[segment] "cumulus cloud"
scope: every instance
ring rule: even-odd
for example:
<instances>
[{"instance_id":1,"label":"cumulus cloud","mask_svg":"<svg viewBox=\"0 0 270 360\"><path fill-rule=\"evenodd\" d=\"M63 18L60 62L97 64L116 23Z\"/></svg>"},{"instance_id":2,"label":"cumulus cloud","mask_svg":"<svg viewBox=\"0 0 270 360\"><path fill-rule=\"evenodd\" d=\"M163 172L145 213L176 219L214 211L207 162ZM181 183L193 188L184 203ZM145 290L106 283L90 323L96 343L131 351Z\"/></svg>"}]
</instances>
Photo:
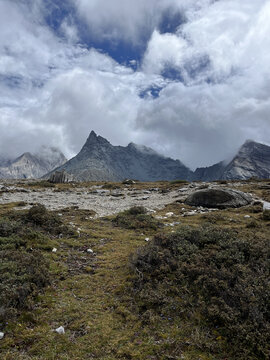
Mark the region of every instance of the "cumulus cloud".
<instances>
[{"instance_id":1,"label":"cumulus cloud","mask_svg":"<svg viewBox=\"0 0 270 360\"><path fill-rule=\"evenodd\" d=\"M41 144L58 145L69 157L78 152L92 129L116 144L126 145L130 141L151 146L168 156L179 158L192 167L207 165L230 157L247 138L269 143L270 133L269 119L270 107L270 49L269 30L270 3L265 0L247 0L244 4L239 0L152 0L146 1L108 0L65 0L73 10L67 11L58 18L59 25L57 31L47 24L48 9L41 0L30 1L0 0L0 153L15 156L25 151L35 151ZM141 64L134 60L128 62L135 70L116 61L108 53L108 49L93 49L90 44L82 43L80 29L86 26L90 35L102 41L108 39L112 44L124 42L130 46L145 48Z\"/></svg>"},{"instance_id":2,"label":"cumulus cloud","mask_svg":"<svg viewBox=\"0 0 270 360\"><path fill-rule=\"evenodd\" d=\"M176 153L194 167L203 164L210 164L232 155L246 138L250 138L269 143L269 104L270 76L269 62L270 46L268 34L270 25L267 20L270 9L270 3L265 1L254 2L250 1L246 2L244 7L241 1L219 1L196 12L192 11L187 15L187 21L176 34L161 34L155 30L150 40L144 58L143 69L148 72L161 73L170 66L181 74L181 84L172 84L162 91L159 98L149 103L141 108L137 120L137 127L145 130L143 137L148 142L155 132L160 149L172 154ZM171 143L165 139L174 139ZM205 63L200 61L208 59Z\"/></svg>"},{"instance_id":3,"label":"cumulus cloud","mask_svg":"<svg viewBox=\"0 0 270 360\"><path fill-rule=\"evenodd\" d=\"M105 0L72 0L76 7L80 16L85 20L91 32L101 40L122 41L130 42L136 46L141 45L144 41L150 37L153 30L160 25L165 12L166 15L171 15L171 20L176 13L183 13L191 7L200 7L202 3L210 2L207 0L184 0L180 1L176 0L139 0L135 1L129 0L115 0L111 1ZM165 11L169 9L170 13Z\"/></svg>"}]
</instances>

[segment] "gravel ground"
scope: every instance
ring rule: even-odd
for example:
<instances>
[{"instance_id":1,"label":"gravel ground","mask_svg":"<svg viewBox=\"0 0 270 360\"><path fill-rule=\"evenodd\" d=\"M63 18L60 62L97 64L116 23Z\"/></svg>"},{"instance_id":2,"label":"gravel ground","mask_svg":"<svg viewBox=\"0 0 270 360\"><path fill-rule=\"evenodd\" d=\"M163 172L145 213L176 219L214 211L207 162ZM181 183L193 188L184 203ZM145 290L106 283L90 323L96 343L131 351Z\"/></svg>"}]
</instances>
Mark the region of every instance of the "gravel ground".
<instances>
[{"instance_id":1,"label":"gravel ground","mask_svg":"<svg viewBox=\"0 0 270 360\"><path fill-rule=\"evenodd\" d=\"M129 187L117 190L103 190L100 185L86 188L79 185L75 187L71 187L67 190L60 191L54 188L27 189L14 182L0 181L0 204L16 202L26 202L25 208L29 208L34 204L41 203L51 210L60 210L64 208L77 206L79 209L94 210L98 217L111 215L127 209L133 206L143 206L150 211L163 209L167 205L176 201L183 202L190 193L202 187L202 183L193 183L175 190L163 193L159 188L155 188L147 190L140 190ZM226 185L229 187L236 187L242 184L238 183ZM270 208L270 204L265 202L265 208ZM219 187L218 185L208 184L209 187ZM20 206L21 210L25 207Z\"/></svg>"},{"instance_id":2,"label":"gravel ground","mask_svg":"<svg viewBox=\"0 0 270 360\"><path fill-rule=\"evenodd\" d=\"M2 186L2 194L0 197L0 204L15 202L24 202L28 205L24 208L29 208L32 204L41 203L51 210L58 210L69 207L76 206L80 209L94 210L98 216L106 216L114 214L134 206L143 206L150 210L156 210L161 209L166 205L179 200L184 200L186 196L190 193L191 189L187 189L185 192L177 190L163 194L157 189L150 191L141 190L137 191L126 189L119 191L102 190L97 188L84 188L78 187L69 191L54 191L54 189L29 190L15 186L4 186L0 181L0 190Z\"/></svg>"}]
</instances>

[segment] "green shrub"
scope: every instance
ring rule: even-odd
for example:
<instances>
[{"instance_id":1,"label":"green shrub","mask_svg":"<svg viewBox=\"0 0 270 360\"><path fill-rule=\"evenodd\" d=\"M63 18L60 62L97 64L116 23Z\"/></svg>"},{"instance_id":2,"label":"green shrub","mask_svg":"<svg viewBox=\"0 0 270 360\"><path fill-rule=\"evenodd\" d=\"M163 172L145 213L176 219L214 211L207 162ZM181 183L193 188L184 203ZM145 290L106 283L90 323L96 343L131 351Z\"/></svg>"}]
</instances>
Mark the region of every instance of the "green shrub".
<instances>
[{"instance_id":1,"label":"green shrub","mask_svg":"<svg viewBox=\"0 0 270 360\"><path fill-rule=\"evenodd\" d=\"M67 231L67 229L63 224L61 218L56 214L52 212L49 212L44 205L38 204L36 205L35 205L31 208L29 210L24 217L24 221L29 223L53 234L59 234Z\"/></svg>"},{"instance_id":2,"label":"green shrub","mask_svg":"<svg viewBox=\"0 0 270 360\"><path fill-rule=\"evenodd\" d=\"M212 226L198 229L181 227L178 232L170 236L160 235L155 237L153 242L149 243L138 251L131 261L132 267L136 271L133 286L135 293L135 298L141 312L152 310L175 316L190 318L199 312L200 316L213 334L225 337L237 359L268 359L270 355L270 303L269 266L270 242L264 239L239 239L237 233Z\"/></svg>"},{"instance_id":3,"label":"green shrub","mask_svg":"<svg viewBox=\"0 0 270 360\"><path fill-rule=\"evenodd\" d=\"M10 220L6 218L1 218L0 221L0 237L6 237L18 232L18 231L20 227L20 223Z\"/></svg>"},{"instance_id":4,"label":"green shrub","mask_svg":"<svg viewBox=\"0 0 270 360\"><path fill-rule=\"evenodd\" d=\"M186 180L183 180L180 179L176 180L170 181L170 184L188 184L190 183Z\"/></svg>"},{"instance_id":5,"label":"green shrub","mask_svg":"<svg viewBox=\"0 0 270 360\"><path fill-rule=\"evenodd\" d=\"M151 229L155 230L162 225L161 224L160 222L159 222L154 218L150 215L147 214L147 210L143 207L132 207L130 209L120 213L116 216L113 220L114 225L117 226L127 229Z\"/></svg>"},{"instance_id":6,"label":"green shrub","mask_svg":"<svg viewBox=\"0 0 270 360\"><path fill-rule=\"evenodd\" d=\"M270 210L264 210L262 216L263 220L269 221L270 219Z\"/></svg>"},{"instance_id":7,"label":"green shrub","mask_svg":"<svg viewBox=\"0 0 270 360\"><path fill-rule=\"evenodd\" d=\"M1 275L0 290L0 323L4 324L8 321L15 318L21 310L31 310L33 298L37 294L39 290L48 285L50 281L49 274L49 265L40 252L34 251L31 253L21 250L15 250L0 250L0 271Z\"/></svg>"},{"instance_id":8,"label":"green shrub","mask_svg":"<svg viewBox=\"0 0 270 360\"><path fill-rule=\"evenodd\" d=\"M147 214L147 209L142 206L135 206L125 211L126 214L131 215L136 215Z\"/></svg>"}]
</instances>

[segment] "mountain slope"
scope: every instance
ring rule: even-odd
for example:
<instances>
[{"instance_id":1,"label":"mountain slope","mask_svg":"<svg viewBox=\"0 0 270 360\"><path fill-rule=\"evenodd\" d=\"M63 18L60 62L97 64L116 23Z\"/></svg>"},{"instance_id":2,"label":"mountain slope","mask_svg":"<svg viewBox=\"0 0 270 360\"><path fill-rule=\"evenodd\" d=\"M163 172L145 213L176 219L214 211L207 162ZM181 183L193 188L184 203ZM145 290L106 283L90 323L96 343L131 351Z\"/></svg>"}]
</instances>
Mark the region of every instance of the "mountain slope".
<instances>
[{"instance_id":1,"label":"mountain slope","mask_svg":"<svg viewBox=\"0 0 270 360\"><path fill-rule=\"evenodd\" d=\"M142 181L169 180L180 179L187 179L191 174L190 170L178 160L167 158L159 154L150 148L131 143L126 147L111 145L104 137L97 136L93 130L78 155L56 170L64 170L68 173L73 175L74 179L80 181L120 181L127 178L136 179Z\"/></svg>"},{"instance_id":2,"label":"mountain slope","mask_svg":"<svg viewBox=\"0 0 270 360\"><path fill-rule=\"evenodd\" d=\"M247 140L241 147L237 154L230 163L225 165L224 161L209 167L201 168L196 169L192 178L195 180L209 181L214 180L223 179L227 180L236 179L244 180L253 177L262 178L270 178L270 146L264 145L251 140Z\"/></svg>"},{"instance_id":3,"label":"mountain slope","mask_svg":"<svg viewBox=\"0 0 270 360\"><path fill-rule=\"evenodd\" d=\"M51 147L47 147L43 146L38 154L32 154L28 152L23 154L14 160L4 164L3 166L0 166L0 178L10 179L35 178L39 178L56 167L61 165L66 162L66 158L57 148Z\"/></svg>"}]
</instances>

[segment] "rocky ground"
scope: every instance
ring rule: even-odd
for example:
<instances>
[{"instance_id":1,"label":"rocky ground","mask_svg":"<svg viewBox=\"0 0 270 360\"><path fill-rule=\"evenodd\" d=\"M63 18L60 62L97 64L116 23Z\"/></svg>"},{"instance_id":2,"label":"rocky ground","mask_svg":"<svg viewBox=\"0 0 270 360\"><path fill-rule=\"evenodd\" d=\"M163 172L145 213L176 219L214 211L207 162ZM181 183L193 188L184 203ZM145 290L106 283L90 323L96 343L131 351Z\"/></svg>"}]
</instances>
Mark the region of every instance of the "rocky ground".
<instances>
[{"instance_id":1,"label":"rocky ground","mask_svg":"<svg viewBox=\"0 0 270 360\"><path fill-rule=\"evenodd\" d=\"M54 187L46 187L46 182L35 182L30 180L22 182L0 181L0 204L14 203L18 202L21 208L28 208L33 205L39 203L43 205L50 210L60 210L66 208L75 207L79 209L92 210L95 212L97 217L109 216L134 206L144 206L150 211L160 210L169 204L176 202L180 203L184 202L188 195L198 190L207 188L216 189L227 187L228 188L243 190L247 186L247 182L209 183L194 182L185 184L156 183L125 185L120 184L116 185L112 185L112 189L107 189L108 184L70 184L62 186L58 185ZM254 201L265 201L265 206L269 208L269 204L257 193L253 191L249 193ZM199 207L198 211L202 213L210 210ZM249 182L250 191L255 187L255 183ZM190 211L185 215L193 215Z\"/></svg>"}]
</instances>

